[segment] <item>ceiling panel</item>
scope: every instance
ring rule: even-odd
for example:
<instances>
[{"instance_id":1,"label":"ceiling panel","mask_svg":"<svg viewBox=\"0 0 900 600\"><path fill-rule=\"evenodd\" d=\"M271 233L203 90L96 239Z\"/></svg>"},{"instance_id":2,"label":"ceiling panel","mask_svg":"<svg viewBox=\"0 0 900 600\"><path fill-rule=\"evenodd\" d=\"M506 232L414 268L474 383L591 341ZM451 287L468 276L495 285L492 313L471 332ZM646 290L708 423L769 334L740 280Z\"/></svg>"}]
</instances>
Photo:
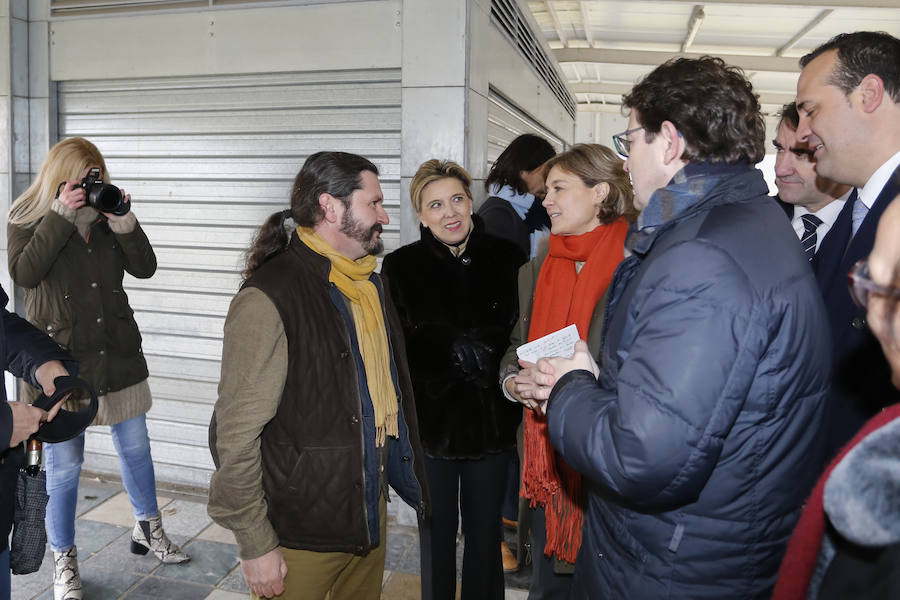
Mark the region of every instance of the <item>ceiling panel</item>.
<instances>
[{"instance_id":1,"label":"ceiling panel","mask_svg":"<svg viewBox=\"0 0 900 600\"><path fill-rule=\"evenodd\" d=\"M632 85L659 64L676 55L696 56L707 54L722 56L729 62L742 65L761 97L764 112L772 112L793 98L798 71L797 58L839 33L861 30L883 30L900 38L900 0L827 0L821 3L803 0L781 3L774 0L718 0L714 2L696 3L685 0L539 0L524 2L558 60L581 109L592 110L588 105L598 103L616 105ZM589 53L591 49L616 51L611 53ZM697 21L691 37L691 23Z\"/></svg>"}]
</instances>

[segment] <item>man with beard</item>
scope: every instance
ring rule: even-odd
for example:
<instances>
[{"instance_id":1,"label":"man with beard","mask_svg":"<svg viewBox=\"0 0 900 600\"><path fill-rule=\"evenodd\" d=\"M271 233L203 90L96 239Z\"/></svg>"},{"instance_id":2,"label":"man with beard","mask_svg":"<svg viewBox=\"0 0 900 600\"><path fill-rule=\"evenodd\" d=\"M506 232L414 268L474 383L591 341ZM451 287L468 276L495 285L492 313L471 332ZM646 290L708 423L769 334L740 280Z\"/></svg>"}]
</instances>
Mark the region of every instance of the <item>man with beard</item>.
<instances>
[{"instance_id":1,"label":"man with beard","mask_svg":"<svg viewBox=\"0 0 900 600\"><path fill-rule=\"evenodd\" d=\"M249 253L242 288L233 300L226 319L219 395L210 426L210 447L217 469L210 482L208 512L215 521L233 532L239 547L243 573L254 598L275 596L300 599L380 598L385 555L387 485L392 485L400 497L423 514L427 503L423 460L403 340L395 310L379 276L374 273L383 225L388 223L375 165L361 156L339 152L319 152L309 157L294 182L290 209L272 215L261 228ZM298 225L289 238L284 222L288 216Z\"/></svg>"}]
</instances>

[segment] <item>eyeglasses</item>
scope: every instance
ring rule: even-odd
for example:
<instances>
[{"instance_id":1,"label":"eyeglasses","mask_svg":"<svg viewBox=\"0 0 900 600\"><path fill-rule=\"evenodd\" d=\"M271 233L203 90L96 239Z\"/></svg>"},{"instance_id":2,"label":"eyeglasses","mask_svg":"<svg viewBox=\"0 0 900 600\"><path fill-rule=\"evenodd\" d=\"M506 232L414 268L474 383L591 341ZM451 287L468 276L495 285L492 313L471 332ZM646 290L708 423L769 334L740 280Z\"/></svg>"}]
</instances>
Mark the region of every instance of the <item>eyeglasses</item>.
<instances>
[{"instance_id":1,"label":"eyeglasses","mask_svg":"<svg viewBox=\"0 0 900 600\"><path fill-rule=\"evenodd\" d=\"M884 286L873 282L870 276L868 258L860 260L856 263L848 274L850 294L854 301L862 308L866 308L871 295L878 295L887 297L893 299L900 300L900 287Z\"/></svg>"},{"instance_id":2,"label":"eyeglasses","mask_svg":"<svg viewBox=\"0 0 900 600\"><path fill-rule=\"evenodd\" d=\"M613 137L614 147L618 154L624 158L628 158L630 150L631 142L627 137L629 135L645 128L642 125L641 127L637 127L612 136Z\"/></svg>"}]
</instances>

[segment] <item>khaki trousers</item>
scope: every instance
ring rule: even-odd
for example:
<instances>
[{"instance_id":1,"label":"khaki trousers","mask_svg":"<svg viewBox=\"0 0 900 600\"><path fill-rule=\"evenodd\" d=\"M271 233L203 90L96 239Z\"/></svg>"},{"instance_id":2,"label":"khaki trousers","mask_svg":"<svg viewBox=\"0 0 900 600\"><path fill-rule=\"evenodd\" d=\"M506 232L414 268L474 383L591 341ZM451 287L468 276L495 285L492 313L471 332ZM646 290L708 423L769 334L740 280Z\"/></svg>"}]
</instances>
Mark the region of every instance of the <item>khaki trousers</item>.
<instances>
[{"instance_id":1,"label":"khaki trousers","mask_svg":"<svg viewBox=\"0 0 900 600\"><path fill-rule=\"evenodd\" d=\"M284 581L285 592L275 598L282 600L380 600L386 552L386 503L383 494L379 500L380 544L364 556L338 552L318 552L278 547L284 557L288 571ZM260 600L258 596L251 593L252 600Z\"/></svg>"}]
</instances>

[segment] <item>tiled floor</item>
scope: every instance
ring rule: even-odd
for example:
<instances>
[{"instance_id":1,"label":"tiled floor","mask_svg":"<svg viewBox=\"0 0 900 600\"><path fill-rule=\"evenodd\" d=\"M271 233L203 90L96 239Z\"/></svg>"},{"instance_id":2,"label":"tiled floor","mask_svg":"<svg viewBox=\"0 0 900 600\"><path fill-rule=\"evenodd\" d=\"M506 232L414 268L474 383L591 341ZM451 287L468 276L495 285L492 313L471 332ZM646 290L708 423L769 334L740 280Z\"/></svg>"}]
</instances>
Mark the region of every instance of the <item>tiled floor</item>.
<instances>
[{"instance_id":1,"label":"tiled floor","mask_svg":"<svg viewBox=\"0 0 900 600\"><path fill-rule=\"evenodd\" d=\"M213 523L208 516L203 497L160 494L158 498L165 528L171 539L181 545L193 558L184 565L163 565L150 553L142 557L130 553L130 534L134 521L128 499L120 484L82 477L77 508L76 537L85 600L243 600L249 597L238 563L236 547L231 533ZM382 600L419 600L420 595L418 534L414 527L399 525L391 515L388 522L388 543ZM41 570L28 576L12 576L12 600L52 600L52 556L48 549ZM506 600L525 600L529 572L507 575Z\"/></svg>"}]
</instances>

